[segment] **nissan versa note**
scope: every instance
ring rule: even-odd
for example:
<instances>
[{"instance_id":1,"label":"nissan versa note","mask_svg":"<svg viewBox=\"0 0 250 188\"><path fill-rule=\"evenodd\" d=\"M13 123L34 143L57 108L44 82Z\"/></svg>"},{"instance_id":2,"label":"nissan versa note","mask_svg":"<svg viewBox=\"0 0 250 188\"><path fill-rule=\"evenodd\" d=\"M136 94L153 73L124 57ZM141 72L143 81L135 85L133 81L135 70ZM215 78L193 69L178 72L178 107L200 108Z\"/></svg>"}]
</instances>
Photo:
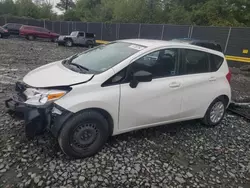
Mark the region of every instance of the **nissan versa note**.
<instances>
[{"instance_id":1,"label":"nissan versa note","mask_svg":"<svg viewBox=\"0 0 250 188\"><path fill-rule=\"evenodd\" d=\"M221 122L231 99L230 79L231 74L224 56L221 52L197 46L178 42L135 39L117 41L93 48L65 59L40 67L28 73L21 82L16 82L16 92L13 97L6 101L6 106L11 110L24 112L26 136L31 137L42 132L46 129L50 130L57 139L63 152L71 157L78 158L90 156L101 150L109 136L119 134L130 131L159 125L193 119L201 119L206 126L215 126Z\"/></svg>"}]
</instances>

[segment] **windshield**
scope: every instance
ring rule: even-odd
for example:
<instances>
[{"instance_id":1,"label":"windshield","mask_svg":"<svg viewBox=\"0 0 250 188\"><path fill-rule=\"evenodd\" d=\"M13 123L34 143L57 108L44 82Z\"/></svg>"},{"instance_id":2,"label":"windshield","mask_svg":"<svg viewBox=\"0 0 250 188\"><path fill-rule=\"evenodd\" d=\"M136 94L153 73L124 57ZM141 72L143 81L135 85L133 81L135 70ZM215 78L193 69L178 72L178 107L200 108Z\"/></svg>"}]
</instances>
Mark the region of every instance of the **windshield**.
<instances>
[{"instance_id":1,"label":"windshield","mask_svg":"<svg viewBox=\"0 0 250 188\"><path fill-rule=\"evenodd\" d=\"M71 58L71 63L79 65L90 71L94 72L99 73L103 72L114 66L127 58L132 55L145 48L144 47L144 46L137 45L129 43L119 42L115 42L117 43L112 43L95 48L85 52L78 55L72 59Z\"/></svg>"},{"instance_id":2,"label":"windshield","mask_svg":"<svg viewBox=\"0 0 250 188\"><path fill-rule=\"evenodd\" d=\"M77 33L79 32L75 31L73 33L72 31L70 35L73 36L77 36Z\"/></svg>"}]
</instances>

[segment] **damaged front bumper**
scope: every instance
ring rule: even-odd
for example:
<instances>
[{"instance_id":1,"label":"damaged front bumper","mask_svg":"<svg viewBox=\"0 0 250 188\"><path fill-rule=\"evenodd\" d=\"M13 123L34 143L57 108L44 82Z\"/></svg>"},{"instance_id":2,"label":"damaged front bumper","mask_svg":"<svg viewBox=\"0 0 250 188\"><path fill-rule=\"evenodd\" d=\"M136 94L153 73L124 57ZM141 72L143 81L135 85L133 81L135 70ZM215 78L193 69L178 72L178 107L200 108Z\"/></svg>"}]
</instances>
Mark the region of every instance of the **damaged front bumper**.
<instances>
[{"instance_id":1,"label":"damaged front bumper","mask_svg":"<svg viewBox=\"0 0 250 188\"><path fill-rule=\"evenodd\" d=\"M26 135L28 138L32 138L36 135L43 133L46 129L50 130L54 136L58 135L61 127L66 120L73 114L54 103L53 102L48 104L36 106L27 104L24 102L28 99L23 95L23 91L25 90L25 86L22 84L18 82L17 84L16 82L16 94L14 95L9 99L5 101L5 106L11 111L22 113L24 115L25 125L25 131Z\"/></svg>"}]
</instances>

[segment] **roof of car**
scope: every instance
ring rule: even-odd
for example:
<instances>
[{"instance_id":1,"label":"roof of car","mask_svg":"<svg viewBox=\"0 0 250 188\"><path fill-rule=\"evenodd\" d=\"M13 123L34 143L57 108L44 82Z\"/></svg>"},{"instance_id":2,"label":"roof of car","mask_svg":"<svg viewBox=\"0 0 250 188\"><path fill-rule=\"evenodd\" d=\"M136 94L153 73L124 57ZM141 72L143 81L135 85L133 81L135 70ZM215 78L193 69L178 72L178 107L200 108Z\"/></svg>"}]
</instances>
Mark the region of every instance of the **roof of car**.
<instances>
[{"instance_id":1,"label":"roof of car","mask_svg":"<svg viewBox=\"0 0 250 188\"><path fill-rule=\"evenodd\" d=\"M153 47L169 45L183 45L183 43L171 41L158 40L148 39L127 39L123 40L119 40L123 42L131 43L143 46L149 47Z\"/></svg>"},{"instance_id":2,"label":"roof of car","mask_svg":"<svg viewBox=\"0 0 250 188\"><path fill-rule=\"evenodd\" d=\"M39 28L44 28L42 27L29 25L22 25L22 27L26 27ZM44 29L46 29L45 27Z\"/></svg>"},{"instance_id":3,"label":"roof of car","mask_svg":"<svg viewBox=\"0 0 250 188\"><path fill-rule=\"evenodd\" d=\"M162 40L144 39L123 39L125 40L120 40L118 41L125 42L135 44L147 47L151 47L156 48L154 47L168 46L172 46L188 47L192 47L192 49L195 45L195 48L200 49L205 49L204 48L204 47L191 44L192 43L177 41L178 40L174 41L175 40L169 41ZM217 54L223 55L224 54L219 51L207 48L205 48L207 50L210 51L210 50L216 53Z\"/></svg>"}]
</instances>

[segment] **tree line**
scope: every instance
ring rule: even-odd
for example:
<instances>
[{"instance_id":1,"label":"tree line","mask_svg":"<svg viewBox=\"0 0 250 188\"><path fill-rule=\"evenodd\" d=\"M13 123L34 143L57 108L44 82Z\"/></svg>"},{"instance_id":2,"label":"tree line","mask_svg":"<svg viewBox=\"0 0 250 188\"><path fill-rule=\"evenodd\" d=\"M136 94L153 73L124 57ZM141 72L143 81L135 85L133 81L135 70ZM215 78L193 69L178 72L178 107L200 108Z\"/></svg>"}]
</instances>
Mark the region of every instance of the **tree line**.
<instances>
[{"instance_id":1,"label":"tree line","mask_svg":"<svg viewBox=\"0 0 250 188\"><path fill-rule=\"evenodd\" d=\"M130 23L145 23L168 24L186 24L212 26L250 26L250 0L75 0L77 1L69 0L62 0L55 6L64 12L61 16L52 11L52 6L49 0L0 0L0 15L7 14L23 17L22 16L40 19L75 21L94 22Z\"/></svg>"}]
</instances>

